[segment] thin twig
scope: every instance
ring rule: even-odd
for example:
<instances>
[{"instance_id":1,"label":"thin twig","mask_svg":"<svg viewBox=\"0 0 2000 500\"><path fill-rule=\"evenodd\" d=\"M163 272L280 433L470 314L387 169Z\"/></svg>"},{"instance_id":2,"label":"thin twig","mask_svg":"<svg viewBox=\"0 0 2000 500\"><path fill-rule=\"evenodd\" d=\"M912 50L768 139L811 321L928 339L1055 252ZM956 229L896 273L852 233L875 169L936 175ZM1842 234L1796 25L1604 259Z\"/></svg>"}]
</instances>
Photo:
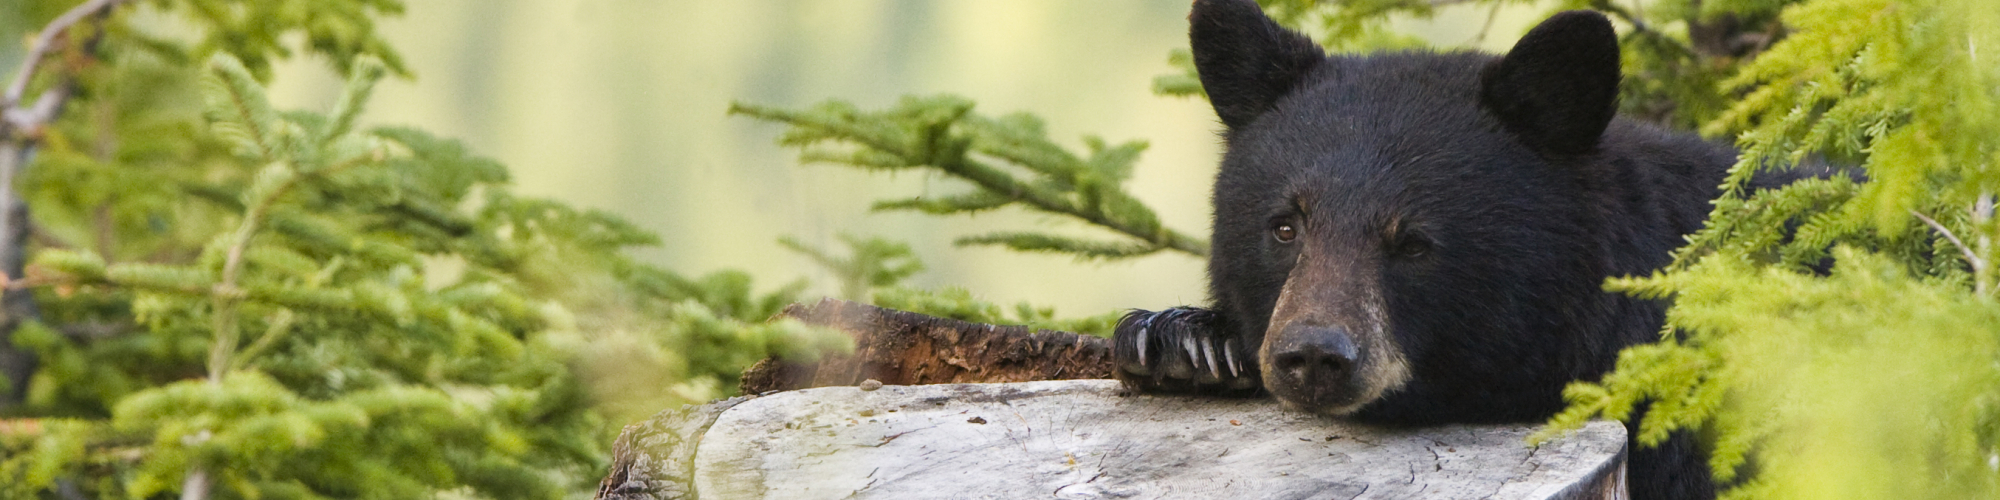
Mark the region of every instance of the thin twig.
<instances>
[{"instance_id":1,"label":"thin twig","mask_svg":"<svg viewBox=\"0 0 2000 500\"><path fill-rule=\"evenodd\" d=\"M1699 58L1700 54L1691 47L1677 39L1655 30L1646 22L1643 13L1630 10L1615 4L1610 0L1594 0L1589 7L1615 16L1629 24L1633 27L1633 35L1644 35L1658 42L1672 47L1691 58Z\"/></svg>"},{"instance_id":2,"label":"thin twig","mask_svg":"<svg viewBox=\"0 0 2000 500\"><path fill-rule=\"evenodd\" d=\"M112 213L113 202L107 201L93 208L91 221L96 233L95 248L100 257L104 259L109 263L116 260L117 241L116 222ZM111 199L116 199L116 195L112 195Z\"/></svg>"},{"instance_id":3,"label":"thin twig","mask_svg":"<svg viewBox=\"0 0 2000 500\"><path fill-rule=\"evenodd\" d=\"M1976 252L1981 255L1991 255L1991 222L1994 209L1994 196L1990 193L1982 193L1977 199L1972 211L1973 222L1976 228L1987 228L1980 230ZM1975 283L1983 285L1992 282L1991 267L1976 270ZM1985 287L1981 287L1983 292Z\"/></svg>"},{"instance_id":4,"label":"thin twig","mask_svg":"<svg viewBox=\"0 0 2000 500\"><path fill-rule=\"evenodd\" d=\"M105 12L129 0L91 0L66 11L48 24L36 37L30 50L17 70L15 77L4 94L0 94L0 108L12 110L19 104L42 59L46 58L56 45L55 41L72 27L87 17Z\"/></svg>"},{"instance_id":5,"label":"thin twig","mask_svg":"<svg viewBox=\"0 0 2000 500\"><path fill-rule=\"evenodd\" d=\"M1973 268L1975 279L1975 292L1980 295L1984 295L1986 284L1977 278L1983 276L1987 263L1950 230L1938 222L1915 210L1910 210L1911 214L1938 232L1958 249Z\"/></svg>"},{"instance_id":6,"label":"thin twig","mask_svg":"<svg viewBox=\"0 0 2000 500\"><path fill-rule=\"evenodd\" d=\"M273 163L271 168L287 168L293 171L287 179L260 198L247 201L246 212L226 253L220 282L215 285L211 296L213 323L216 337L212 346L209 361L209 382L219 384L231 367L238 339L236 309L245 298L245 291L238 287L244 257L256 234L262 229L278 201L293 188L308 178L328 176L366 163L378 155L367 155L307 173L300 173L287 162Z\"/></svg>"},{"instance_id":7,"label":"thin twig","mask_svg":"<svg viewBox=\"0 0 2000 500\"><path fill-rule=\"evenodd\" d=\"M1500 2L1495 2L1490 9L1482 26L1476 35L1467 45L1477 46L1484 43L1489 33L1497 18L1498 13L1503 4Z\"/></svg>"},{"instance_id":8,"label":"thin twig","mask_svg":"<svg viewBox=\"0 0 2000 500\"><path fill-rule=\"evenodd\" d=\"M1910 213L1937 231L1951 243L1962 252L1963 256L1970 262L1977 264L1981 259L1977 256L1950 230L1931 218L1915 210L1910 210Z\"/></svg>"},{"instance_id":9,"label":"thin twig","mask_svg":"<svg viewBox=\"0 0 2000 500\"><path fill-rule=\"evenodd\" d=\"M291 178L248 206L242 222L236 232L235 239L227 251L221 275L221 282L215 285L212 297L212 311L215 333L215 338L209 361L209 383L219 384L230 369L230 359L235 352L237 339L235 310L243 295L237 284L244 255L268 213L277 200L297 182L300 176L294 172ZM270 168L290 168L279 162Z\"/></svg>"},{"instance_id":10,"label":"thin twig","mask_svg":"<svg viewBox=\"0 0 2000 500\"><path fill-rule=\"evenodd\" d=\"M1654 32L1640 15L1615 4L1608 0L1597 0L1592 3L1592 7L1596 9L1616 16L1632 25L1636 31L1645 32Z\"/></svg>"},{"instance_id":11,"label":"thin twig","mask_svg":"<svg viewBox=\"0 0 2000 500\"><path fill-rule=\"evenodd\" d=\"M248 361L274 345L290 331L296 315L289 309L282 309L269 320L269 324L264 334L250 345L233 356L231 369L237 369L248 365Z\"/></svg>"},{"instance_id":12,"label":"thin twig","mask_svg":"<svg viewBox=\"0 0 2000 500\"><path fill-rule=\"evenodd\" d=\"M31 106L21 107L22 100L43 60L59 45L55 42L85 18L103 14L129 0L91 0L66 11L41 30L4 94L0 94L0 212L12 212L20 202L12 187L14 179L27 164L39 140L38 130L54 121L74 91L74 76L64 73L60 81L42 93ZM0 257L19 250L23 243L16 233L25 233L14 226L11 215L0 215Z\"/></svg>"},{"instance_id":13,"label":"thin twig","mask_svg":"<svg viewBox=\"0 0 2000 500\"><path fill-rule=\"evenodd\" d=\"M182 500L205 500L208 496L211 483L205 470L197 468L192 470L186 477L182 486Z\"/></svg>"}]
</instances>

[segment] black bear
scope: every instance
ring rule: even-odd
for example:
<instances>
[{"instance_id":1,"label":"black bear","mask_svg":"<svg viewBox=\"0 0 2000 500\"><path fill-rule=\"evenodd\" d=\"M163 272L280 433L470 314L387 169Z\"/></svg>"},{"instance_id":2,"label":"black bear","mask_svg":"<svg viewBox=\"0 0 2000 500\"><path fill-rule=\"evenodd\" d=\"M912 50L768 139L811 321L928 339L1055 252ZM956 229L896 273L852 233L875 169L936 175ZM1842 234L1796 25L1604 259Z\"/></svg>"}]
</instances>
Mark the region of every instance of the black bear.
<instances>
[{"instance_id":1,"label":"black bear","mask_svg":"<svg viewBox=\"0 0 2000 500\"><path fill-rule=\"evenodd\" d=\"M1269 20L1252 0L1196 0L1189 32L1199 76L1224 127L1225 152L1214 187L1213 249L1208 267L1213 307L1134 312L1118 325L1114 341L1121 379L1141 391L1267 393L1296 409L1374 422L1409 424L1539 421L1564 408L1561 390L1571 380L1595 380L1612 368L1620 348L1657 339L1665 304L1603 291L1606 277L1646 274L1668 263L1671 251L1702 225L1734 152L1701 139L1614 117L1621 69L1615 32L1603 14L1587 11L1562 12L1534 28L1506 54L1408 52L1328 57L1312 41ZM1628 481L1633 498L1712 498L1716 490L1692 436L1684 431L1657 448L1631 450Z\"/></svg>"}]
</instances>

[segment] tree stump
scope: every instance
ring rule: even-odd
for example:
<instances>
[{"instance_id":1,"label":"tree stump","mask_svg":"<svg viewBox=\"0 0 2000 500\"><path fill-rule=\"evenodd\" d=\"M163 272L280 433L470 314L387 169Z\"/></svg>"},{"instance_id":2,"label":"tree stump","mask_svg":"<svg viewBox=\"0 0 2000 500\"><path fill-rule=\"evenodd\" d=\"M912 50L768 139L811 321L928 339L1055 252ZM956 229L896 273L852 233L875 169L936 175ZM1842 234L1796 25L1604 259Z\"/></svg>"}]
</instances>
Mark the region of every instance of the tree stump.
<instances>
[{"instance_id":1,"label":"tree stump","mask_svg":"<svg viewBox=\"0 0 2000 500\"><path fill-rule=\"evenodd\" d=\"M1625 431L1616 422L1596 422L1569 436L1530 449L1523 440L1536 426L1522 425L1391 428L1369 426L1286 410L1270 400L1128 394L1117 381L1099 380L1111 376L1110 344L1104 339L1016 326L981 325L829 299L812 306L790 306L782 315L847 332L857 342L854 353L803 363L769 358L745 372L741 397L670 411L626 428L615 445L613 471L601 484L597 499L648 500L711 498L827 499L1034 498L1382 498L1623 499Z\"/></svg>"},{"instance_id":2,"label":"tree stump","mask_svg":"<svg viewBox=\"0 0 2000 500\"><path fill-rule=\"evenodd\" d=\"M1106 339L1050 330L1030 330L1026 327L977 324L828 298L810 306L792 304L779 315L840 330L855 339L855 352L842 356L828 356L812 364L769 358L745 371L741 384L742 394L827 386L852 386L870 378L891 385L1083 379L1107 379L1113 377L1110 344Z\"/></svg>"},{"instance_id":3,"label":"tree stump","mask_svg":"<svg viewBox=\"0 0 2000 500\"><path fill-rule=\"evenodd\" d=\"M1623 498L1624 429L1618 423L1599 421L1565 437L1531 448L1522 441L1537 426L1505 425L1392 428L1368 426L1287 410L1267 399L1234 399L1127 394L1116 380L1077 380L995 384L815 388L739 398L664 412L654 419L627 427L617 443L612 474L604 481L596 498L630 500L717 498L819 499L1042 498L1275 498L1580 499Z\"/></svg>"}]
</instances>

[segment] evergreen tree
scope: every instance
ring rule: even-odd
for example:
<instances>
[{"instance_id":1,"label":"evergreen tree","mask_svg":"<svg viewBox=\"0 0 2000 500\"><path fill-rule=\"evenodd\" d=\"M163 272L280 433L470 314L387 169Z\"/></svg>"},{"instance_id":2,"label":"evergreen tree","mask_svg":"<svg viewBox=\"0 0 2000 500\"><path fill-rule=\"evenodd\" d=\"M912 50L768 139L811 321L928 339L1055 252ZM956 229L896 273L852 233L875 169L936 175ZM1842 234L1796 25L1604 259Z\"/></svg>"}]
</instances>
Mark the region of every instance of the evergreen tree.
<instances>
[{"instance_id":1,"label":"evergreen tree","mask_svg":"<svg viewBox=\"0 0 2000 500\"><path fill-rule=\"evenodd\" d=\"M97 0L80 7L92 14L65 31L22 88L75 96L47 127L9 129L6 144L34 154L14 186L33 208L31 264L7 281L8 297L34 296L41 310L9 335L11 346L33 352L40 364L30 379L6 381L26 393L0 423L0 497L155 497L178 491L185 498L421 498L444 492L490 498L551 498L586 489L600 476L616 426L677 403L705 400L732 390L742 368L772 353L801 358L844 345L844 337L789 321L764 321L796 298L803 284L757 295L741 271L692 279L633 261L623 250L658 240L615 216L511 194L505 168L450 141L410 128L360 128L355 123L378 79L407 70L373 32L371 18L401 11L392 0L161 1L148 4L196 29L192 37L160 35L138 28L133 7ZM262 89L271 61L290 55L283 39L296 36L350 79L339 102L327 113L273 110ZM10 5L49 20L74 2L50 1Z\"/></svg>"},{"instance_id":2,"label":"evergreen tree","mask_svg":"<svg viewBox=\"0 0 2000 500\"><path fill-rule=\"evenodd\" d=\"M1094 136L1083 139L1089 150L1080 156L1048 140L1040 118L1018 113L995 119L972 113L973 102L953 95L924 97L906 97L894 108L878 112L864 112L843 101L829 101L807 110L788 110L738 103L730 112L792 125L778 143L802 149L801 162L845 165L873 171L930 170L970 183L973 189L960 195L877 201L874 211L915 211L936 215L972 214L1012 205L1090 224L1118 234L1117 241L1085 240L1043 232L1005 232L960 238L958 245L998 245L1019 251L1064 253L1083 259L1122 259L1168 250L1193 255L1206 255L1206 241L1163 226L1153 211L1128 194L1122 186L1146 143L1133 142L1112 146Z\"/></svg>"},{"instance_id":3,"label":"evergreen tree","mask_svg":"<svg viewBox=\"0 0 2000 500\"><path fill-rule=\"evenodd\" d=\"M1643 437L1657 441L1673 428L1701 426L1717 440L1711 466L1726 481L1746 467L1757 472L1728 493L1731 498L1989 498L2000 494L2000 364L2000 309L1993 297L1993 195L2000 184L1992 168L2000 147L1999 65L1980 51L2000 41L2000 5L1978 0L1815 0L1784 7L1781 18L1791 32L1724 82L1743 96L1703 129L1712 135L1735 134L1743 152L1708 223L1661 273L1611 281L1611 289L1674 301L1664 342L1625 351L1615 372L1596 383L1578 383L1565 392L1573 406L1555 422L1572 425L1593 414L1626 419L1640 400L1652 401L1640 425ZM1842 175L1758 193L1744 187L1758 171L1791 168L1815 155L1856 160L1866 180ZM1831 272L1822 276L1812 271L1830 258Z\"/></svg>"}]
</instances>

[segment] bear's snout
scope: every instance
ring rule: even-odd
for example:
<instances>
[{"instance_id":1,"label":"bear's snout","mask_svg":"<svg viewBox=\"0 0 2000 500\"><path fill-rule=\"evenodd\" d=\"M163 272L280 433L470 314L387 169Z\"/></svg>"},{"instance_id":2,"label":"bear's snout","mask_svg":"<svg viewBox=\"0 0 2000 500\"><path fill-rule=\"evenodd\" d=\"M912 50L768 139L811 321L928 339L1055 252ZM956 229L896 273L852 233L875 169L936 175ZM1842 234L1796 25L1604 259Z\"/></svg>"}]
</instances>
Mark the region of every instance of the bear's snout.
<instances>
[{"instance_id":1,"label":"bear's snout","mask_svg":"<svg viewBox=\"0 0 2000 500\"><path fill-rule=\"evenodd\" d=\"M1271 366L1266 387L1281 399L1309 409L1345 407L1354 402L1357 395L1351 380L1362 355L1348 329L1338 326L1328 326L1294 323L1283 328L1267 355Z\"/></svg>"}]
</instances>

